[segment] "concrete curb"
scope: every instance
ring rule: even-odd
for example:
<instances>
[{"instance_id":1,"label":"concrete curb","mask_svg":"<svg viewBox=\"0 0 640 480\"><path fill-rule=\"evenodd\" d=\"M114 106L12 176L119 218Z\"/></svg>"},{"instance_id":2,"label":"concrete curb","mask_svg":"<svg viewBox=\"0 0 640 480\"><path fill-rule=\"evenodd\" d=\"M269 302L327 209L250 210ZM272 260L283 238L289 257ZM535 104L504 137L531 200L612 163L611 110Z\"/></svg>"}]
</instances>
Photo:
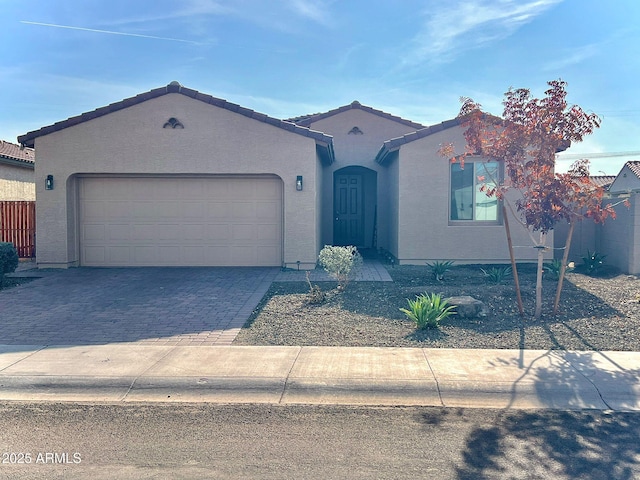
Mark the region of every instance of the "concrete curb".
<instances>
[{"instance_id":1,"label":"concrete curb","mask_svg":"<svg viewBox=\"0 0 640 480\"><path fill-rule=\"evenodd\" d=\"M14 401L160 402L397 405L516 409L539 409L640 411L640 354L635 352L588 352L395 348L291 347L191 347L152 346L133 344L110 344L106 345L61 347L47 346L0 346L0 399Z\"/></svg>"}]
</instances>

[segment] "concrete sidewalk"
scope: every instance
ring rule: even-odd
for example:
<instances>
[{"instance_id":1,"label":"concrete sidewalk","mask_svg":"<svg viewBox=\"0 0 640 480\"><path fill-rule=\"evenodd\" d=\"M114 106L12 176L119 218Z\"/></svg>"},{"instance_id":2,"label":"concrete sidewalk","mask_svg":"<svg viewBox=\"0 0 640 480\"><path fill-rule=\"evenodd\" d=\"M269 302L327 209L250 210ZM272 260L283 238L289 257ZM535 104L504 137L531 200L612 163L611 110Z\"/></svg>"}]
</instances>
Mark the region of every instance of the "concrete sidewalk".
<instances>
[{"instance_id":1,"label":"concrete sidewalk","mask_svg":"<svg viewBox=\"0 0 640 480\"><path fill-rule=\"evenodd\" d=\"M33 401L130 402L197 402L230 403L401 405L526 409L535 408L640 411L640 352L591 352L393 348L200 346L144 345L133 343L116 344L59 347L0 345L0 400Z\"/></svg>"}]
</instances>

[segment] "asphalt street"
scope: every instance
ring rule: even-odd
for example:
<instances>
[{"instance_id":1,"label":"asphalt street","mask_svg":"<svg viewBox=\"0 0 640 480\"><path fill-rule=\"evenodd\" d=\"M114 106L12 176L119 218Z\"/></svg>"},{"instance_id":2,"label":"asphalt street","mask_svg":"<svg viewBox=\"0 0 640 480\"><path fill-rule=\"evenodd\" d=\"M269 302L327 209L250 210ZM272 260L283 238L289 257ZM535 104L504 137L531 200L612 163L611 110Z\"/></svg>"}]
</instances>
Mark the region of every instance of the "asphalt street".
<instances>
[{"instance_id":1,"label":"asphalt street","mask_svg":"<svg viewBox=\"0 0 640 480\"><path fill-rule=\"evenodd\" d=\"M161 478L193 479L204 478L294 479L307 478L340 479L400 479L404 478L451 479L630 479L640 477L640 415L636 413L592 411L459 409L432 407L390 407L176 404L101 404L4 402L0 406L0 479L138 479Z\"/></svg>"}]
</instances>

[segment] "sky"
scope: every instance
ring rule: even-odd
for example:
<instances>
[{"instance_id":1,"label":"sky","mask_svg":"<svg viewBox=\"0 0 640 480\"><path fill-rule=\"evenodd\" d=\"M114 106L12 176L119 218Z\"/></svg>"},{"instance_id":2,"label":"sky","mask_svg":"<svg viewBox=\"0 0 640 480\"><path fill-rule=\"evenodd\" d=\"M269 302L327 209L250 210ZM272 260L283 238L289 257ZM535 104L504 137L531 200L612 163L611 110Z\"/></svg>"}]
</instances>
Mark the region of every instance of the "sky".
<instances>
[{"instance_id":1,"label":"sky","mask_svg":"<svg viewBox=\"0 0 640 480\"><path fill-rule=\"evenodd\" d=\"M561 79L567 82L568 101L602 117L601 129L559 156L557 166L563 172L576 158L590 158L592 174L616 175L627 160L640 160L640 4L639 0L266 0L0 0L2 24L0 50L3 67L0 71L0 138L16 143L17 136L176 81L186 86L277 118L287 118L334 109L355 101L429 126L456 117L462 97L471 97L492 114L501 115L504 93L510 88L529 88L535 97L543 96L549 80Z\"/></svg>"}]
</instances>

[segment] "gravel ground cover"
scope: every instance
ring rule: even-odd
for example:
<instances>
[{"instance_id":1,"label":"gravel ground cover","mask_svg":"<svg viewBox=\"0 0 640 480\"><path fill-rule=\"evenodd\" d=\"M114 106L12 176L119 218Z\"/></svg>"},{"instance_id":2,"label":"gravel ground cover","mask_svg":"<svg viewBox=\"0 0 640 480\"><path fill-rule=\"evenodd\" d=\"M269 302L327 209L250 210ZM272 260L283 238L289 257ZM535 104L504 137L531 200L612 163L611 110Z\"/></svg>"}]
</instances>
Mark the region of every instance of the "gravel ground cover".
<instances>
[{"instance_id":1,"label":"gravel ground cover","mask_svg":"<svg viewBox=\"0 0 640 480\"><path fill-rule=\"evenodd\" d=\"M640 279L635 276L610 273L596 278L573 272L567 274L562 294L560 315L551 315L556 281L550 278L544 279L544 307L541 319L533 319L535 296L535 266L522 264L518 270L526 315L519 316L512 277L501 284L489 284L479 266L455 266L447 272L442 282L435 281L428 266L410 266L406 265L387 268L394 282L351 282L345 292L337 292L335 282L322 282L318 284L328 296L322 304L309 304L309 286L303 282L274 283L235 340L235 345L364 346L449 348L599 350L640 351ZM436 292L446 296L469 295L484 302L489 312L487 317L468 319L453 316L443 322L438 330L417 330L399 309L406 306L406 299L423 292Z\"/></svg>"}]
</instances>

